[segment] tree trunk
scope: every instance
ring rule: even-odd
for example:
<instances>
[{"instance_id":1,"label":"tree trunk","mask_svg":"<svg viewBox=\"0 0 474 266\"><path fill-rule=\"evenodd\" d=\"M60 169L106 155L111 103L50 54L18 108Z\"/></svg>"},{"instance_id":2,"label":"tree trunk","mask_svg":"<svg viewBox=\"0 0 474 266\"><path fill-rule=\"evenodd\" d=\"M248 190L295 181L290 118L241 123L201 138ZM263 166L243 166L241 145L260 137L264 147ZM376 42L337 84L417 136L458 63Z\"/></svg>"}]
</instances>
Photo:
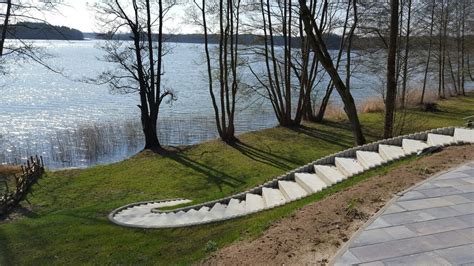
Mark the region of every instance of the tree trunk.
<instances>
[{"instance_id":1,"label":"tree trunk","mask_svg":"<svg viewBox=\"0 0 474 266\"><path fill-rule=\"evenodd\" d=\"M219 113L219 109L217 105L216 98L213 89L213 83L212 70L210 54L209 47L208 35L208 31L206 15L205 0L202 0L202 7L197 7L201 9L201 12L203 21L204 41L205 50L207 67L208 80L209 92L211 97L213 109L214 109L214 115L219 136L222 136L223 134L221 126L219 117L220 117Z\"/></svg>"},{"instance_id":2,"label":"tree trunk","mask_svg":"<svg viewBox=\"0 0 474 266\"><path fill-rule=\"evenodd\" d=\"M317 24L311 14L304 0L299 0L301 12L301 16L304 23L306 32L311 45L317 57L331 78L334 83L335 87L342 99L344 104L344 109L352 126L352 130L355 140L358 145L361 145L365 143L365 139L361 127L353 97L343 82L334 66L331 58L324 42Z\"/></svg>"},{"instance_id":3,"label":"tree trunk","mask_svg":"<svg viewBox=\"0 0 474 266\"><path fill-rule=\"evenodd\" d=\"M461 80L460 84L461 90L462 95L465 96L465 71L466 73L465 64L465 31L466 11L466 0L462 0L463 2L462 6L461 31Z\"/></svg>"},{"instance_id":4,"label":"tree trunk","mask_svg":"<svg viewBox=\"0 0 474 266\"><path fill-rule=\"evenodd\" d=\"M405 47L404 62L403 74L402 87L401 104L401 108L404 109L405 107L407 86L408 72L408 61L410 46L409 48L410 42L410 30L412 2L412 0L408 0L408 8L407 27Z\"/></svg>"},{"instance_id":5,"label":"tree trunk","mask_svg":"<svg viewBox=\"0 0 474 266\"><path fill-rule=\"evenodd\" d=\"M447 42L447 37L448 39L447 32L448 21L449 11L449 4L450 6L449 0L447 0L446 4L446 8L443 27L444 27L443 32L443 42L442 61L442 90L443 98L446 98L446 56L447 48L446 50Z\"/></svg>"},{"instance_id":6,"label":"tree trunk","mask_svg":"<svg viewBox=\"0 0 474 266\"><path fill-rule=\"evenodd\" d=\"M7 4L6 11L4 21L0 38L0 57L3 56L4 50L4 46L6 38L8 28L9 24L9 19L10 19L12 3L11 0L6 0L6 6Z\"/></svg>"},{"instance_id":7,"label":"tree trunk","mask_svg":"<svg viewBox=\"0 0 474 266\"><path fill-rule=\"evenodd\" d=\"M158 151L162 149L159 141L157 135L157 117L153 116L151 116L145 115L147 116L142 119L143 126L143 130L145 137L145 145L144 149L150 149L148 150Z\"/></svg>"},{"instance_id":8,"label":"tree trunk","mask_svg":"<svg viewBox=\"0 0 474 266\"><path fill-rule=\"evenodd\" d=\"M423 104L424 100L425 90L426 90L427 76L429 68L430 61L432 49L432 43L434 23L434 22L435 0L433 0L432 5L431 18L430 29L429 42L428 55L425 69L423 83L422 92L420 100L420 104Z\"/></svg>"},{"instance_id":9,"label":"tree trunk","mask_svg":"<svg viewBox=\"0 0 474 266\"><path fill-rule=\"evenodd\" d=\"M398 0L391 0L391 4L390 31L390 38L388 55L387 64L387 80L386 97L385 110L384 133L384 138L389 138L393 137L394 116L396 103L396 92L397 88L396 79L396 59L397 47L398 25L399 27L398 14L399 4Z\"/></svg>"},{"instance_id":10,"label":"tree trunk","mask_svg":"<svg viewBox=\"0 0 474 266\"><path fill-rule=\"evenodd\" d=\"M442 0L441 3L441 13L439 17L440 18L440 22L438 38L439 43L438 62L438 98L442 98L442 84L443 80L442 79L443 71L442 67L443 43L443 33L444 5L444 0Z\"/></svg>"},{"instance_id":11,"label":"tree trunk","mask_svg":"<svg viewBox=\"0 0 474 266\"><path fill-rule=\"evenodd\" d=\"M457 81L454 74L454 70L452 64L450 55L448 52L448 64L450 68L450 72L453 83L454 89L456 95L458 94Z\"/></svg>"},{"instance_id":12,"label":"tree trunk","mask_svg":"<svg viewBox=\"0 0 474 266\"><path fill-rule=\"evenodd\" d=\"M314 120L316 122L321 122L323 121L326 110L329 103L330 97L332 94L334 87L333 83L329 82L328 86L327 84L326 92L321 102L321 104L318 112ZM336 62L336 70L338 70L345 44L347 24L348 24L351 3L352 2L348 1L345 18L342 32L340 44Z\"/></svg>"}]
</instances>

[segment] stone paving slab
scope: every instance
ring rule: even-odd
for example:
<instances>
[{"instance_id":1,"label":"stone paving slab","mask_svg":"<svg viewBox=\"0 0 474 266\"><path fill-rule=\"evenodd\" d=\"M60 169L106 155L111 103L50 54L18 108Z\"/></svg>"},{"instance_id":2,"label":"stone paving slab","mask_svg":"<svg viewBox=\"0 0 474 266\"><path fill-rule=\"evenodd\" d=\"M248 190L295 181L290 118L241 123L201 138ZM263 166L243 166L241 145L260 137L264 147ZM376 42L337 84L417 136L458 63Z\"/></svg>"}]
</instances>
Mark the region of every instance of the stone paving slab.
<instances>
[{"instance_id":1,"label":"stone paving slab","mask_svg":"<svg viewBox=\"0 0 474 266\"><path fill-rule=\"evenodd\" d=\"M401 196L390 205L369 225L349 242L333 263L339 265L474 265L474 161L455 169L432 178L420 185L414 187Z\"/></svg>"}]
</instances>

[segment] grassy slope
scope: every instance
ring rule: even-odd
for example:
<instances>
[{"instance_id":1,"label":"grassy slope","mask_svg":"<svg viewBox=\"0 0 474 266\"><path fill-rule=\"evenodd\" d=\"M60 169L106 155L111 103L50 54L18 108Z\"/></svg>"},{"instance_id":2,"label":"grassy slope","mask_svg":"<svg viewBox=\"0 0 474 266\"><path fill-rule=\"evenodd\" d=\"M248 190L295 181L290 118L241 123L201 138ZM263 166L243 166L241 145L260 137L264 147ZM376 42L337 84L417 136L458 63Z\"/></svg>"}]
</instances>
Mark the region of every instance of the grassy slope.
<instances>
[{"instance_id":1,"label":"grassy slope","mask_svg":"<svg viewBox=\"0 0 474 266\"><path fill-rule=\"evenodd\" d=\"M321 157L352 146L351 133L337 124L329 123L325 125L308 124L303 130L275 128L240 136L242 143L233 147L214 141L195 146L174 156L164 158L148 154L143 154L119 163L87 169L50 173L35 188L34 194L29 198L33 205L33 211L25 218L0 226L0 264L44 264L52 262L63 264L68 263L78 264L93 260L97 263L149 263L153 262L188 263L206 256L205 247L210 240L222 246L239 239L256 236L275 220L292 213L297 208L369 176L369 173L306 199L273 210L227 222L198 227L160 230L127 229L111 224L106 217L112 209L136 201L179 197L193 199L195 203L219 198L250 188L287 171ZM461 124L461 118L474 113L474 97L445 100L440 105L444 112L434 114L412 112L409 131L444 126ZM380 114L366 114L361 117L367 131L371 133L370 140L375 140L382 118ZM381 169L372 172L385 171Z\"/></svg>"}]
</instances>

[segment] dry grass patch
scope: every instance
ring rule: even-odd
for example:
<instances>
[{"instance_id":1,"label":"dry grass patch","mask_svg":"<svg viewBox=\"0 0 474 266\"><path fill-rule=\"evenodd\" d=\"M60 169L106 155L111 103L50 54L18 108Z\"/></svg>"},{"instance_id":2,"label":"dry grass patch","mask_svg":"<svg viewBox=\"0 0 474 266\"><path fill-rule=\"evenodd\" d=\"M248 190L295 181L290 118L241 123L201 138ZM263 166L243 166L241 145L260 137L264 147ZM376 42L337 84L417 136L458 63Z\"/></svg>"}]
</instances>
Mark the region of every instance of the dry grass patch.
<instances>
[{"instance_id":1,"label":"dry grass patch","mask_svg":"<svg viewBox=\"0 0 474 266\"><path fill-rule=\"evenodd\" d=\"M19 166L5 165L0 165L0 179L4 179L10 176L17 174L21 172L21 168Z\"/></svg>"}]
</instances>

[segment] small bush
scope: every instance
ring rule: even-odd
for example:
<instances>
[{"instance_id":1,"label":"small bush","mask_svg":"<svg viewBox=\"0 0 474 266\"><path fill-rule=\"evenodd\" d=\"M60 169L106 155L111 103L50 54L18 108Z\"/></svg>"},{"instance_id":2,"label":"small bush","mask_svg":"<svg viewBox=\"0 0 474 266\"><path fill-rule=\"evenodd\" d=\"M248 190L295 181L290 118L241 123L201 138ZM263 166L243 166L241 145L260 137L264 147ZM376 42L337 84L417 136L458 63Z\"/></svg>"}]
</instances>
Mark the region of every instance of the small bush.
<instances>
[{"instance_id":1,"label":"small bush","mask_svg":"<svg viewBox=\"0 0 474 266\"><path fill-rule=\"evenodd\" d=\"M424 104L423 105L423 111L428 112L438 112L440 111L438 107L438 104L436 103L426 103Z\"/></svg>"},{"instance_id":2,"label":"small bush","mask_svg":"<svg viewBox=\"0 0 474 266\"><path fill-rule=\"evenodd\" d=\"M214 252L218 250L218 244L214 241L211 240L207 242L204 249L205 253L209 253Z\"/></svg>"}]
</instances>

